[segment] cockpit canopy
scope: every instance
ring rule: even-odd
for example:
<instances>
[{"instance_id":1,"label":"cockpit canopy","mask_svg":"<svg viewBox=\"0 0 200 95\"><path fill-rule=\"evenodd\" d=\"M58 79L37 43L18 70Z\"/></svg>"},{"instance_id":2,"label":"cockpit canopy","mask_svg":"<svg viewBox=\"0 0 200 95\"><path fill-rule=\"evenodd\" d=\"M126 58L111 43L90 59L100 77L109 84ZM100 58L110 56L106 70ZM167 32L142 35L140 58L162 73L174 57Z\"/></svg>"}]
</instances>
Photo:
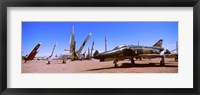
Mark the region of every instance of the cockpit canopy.
<instances>
[{"instance_id":1,"label":"cockpit canopy","mask_svg":"<svg viewBox=\"0 0 200 95\"><path fill-rule=\"evenodd\" d=\"M125 45L121 45L116 47L112 50L116 50L127 46Z\"/></svg>"}]
</instances>

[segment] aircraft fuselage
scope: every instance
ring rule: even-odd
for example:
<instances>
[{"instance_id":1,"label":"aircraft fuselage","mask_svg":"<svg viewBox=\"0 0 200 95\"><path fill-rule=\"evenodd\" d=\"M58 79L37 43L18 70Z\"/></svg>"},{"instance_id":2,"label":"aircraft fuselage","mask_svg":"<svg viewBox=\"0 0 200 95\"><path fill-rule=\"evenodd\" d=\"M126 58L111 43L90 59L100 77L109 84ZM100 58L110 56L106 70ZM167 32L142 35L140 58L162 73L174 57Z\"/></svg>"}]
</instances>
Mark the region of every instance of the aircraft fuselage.
<instances>
[{"instance_id":1,"label":"aircraft fuselage","mask_svg":"<svg viewBox=\"0 0 200 95\"><path fill-rule=\"evenodd\" d=\"M128 59L133 58L140 57L141 54L160 54L161 51L163 51L163 48L159 47L153 47L141 46L137 46L130 45L126 46L121 46L117 47L112 50L100 53L98 55L94 56L94 58L99 59L101 60L99 61L105 61L109 59L119 59L123 60L124 59Z\"/></svg>"}]
</instances>

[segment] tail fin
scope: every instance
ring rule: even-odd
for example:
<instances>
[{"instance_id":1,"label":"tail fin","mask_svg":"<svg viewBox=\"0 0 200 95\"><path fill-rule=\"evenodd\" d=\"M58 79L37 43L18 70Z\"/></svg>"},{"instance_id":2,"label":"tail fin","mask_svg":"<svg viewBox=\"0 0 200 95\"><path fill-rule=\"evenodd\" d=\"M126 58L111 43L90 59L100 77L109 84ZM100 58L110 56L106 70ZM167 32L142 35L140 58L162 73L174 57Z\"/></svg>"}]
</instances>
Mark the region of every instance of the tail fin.
<instances>
[{"instance_id":1,"label":"tail fin","mask_svg":"<svg viewBox=\"0 0 200 95\"><path fill-rule=\"evenodd\" d=\"M93 53L94 47L94 39L92 44L91 51L91 58Z\"/></svg>"},{"instance_id":2,"label":"tail fin","mask_svg":"<svg viewBox=\"0 0 200 95\"><path fill-rule=\"evenodd\" d=\"M107 40L105 35L105 51L107 51Z\"/></svg>"},{"instance_id":3,"label":"tail fin","mask_svg":"<svg viewBox=\"0 0 200 95\"><path fill-rule=\"evenodd\" d=\"M30 52L26 58L25 57L25 62L29 60L32 60L36 55L39 51L38 50L41 44L42 43L38 43L31 52L31 54Z\"/></svg>"},{"instance_id":4,"label":"tail fin","mask_svg":"<svg viewBox=\"0 0 200 95\"><path fill-rule=\"evenodd\" d=\"M52 51L51 55L48 57L52 57L56 46L56 44L55 44Z\"/></svg>"},{"instance_id":5,"label":"tail fin","mask_svg":"<svg viewBox=\"0 0 200 95\"><path fill-rule=\"evenodd\" d=\"M152 46L154 47L162 47L162 41L164 40L161 39Z\"/></svg>"},{"instance_id":6,"label":"tail fin","mask_svg":"<svg viewBox=\"0 0 200 95\"><path fill-rule=\"evenodd\" d=\"M69 41L70 47L70 53L74 52L75 48L75 43L74 30L74 26L72 26L72 32L70 38L70 43Z\"/></svg>"},{"instance_id":7,"label":"tail fin","mask_svg":"<svg viewBox=\"0 0 200 95\"><path fill-rule=\"evenodd\" d=\"M90 53L91 55L90 51L90 47L88 47L88 56L87 56L89 60L91 57Z\"/></svg>"}]
</instances>

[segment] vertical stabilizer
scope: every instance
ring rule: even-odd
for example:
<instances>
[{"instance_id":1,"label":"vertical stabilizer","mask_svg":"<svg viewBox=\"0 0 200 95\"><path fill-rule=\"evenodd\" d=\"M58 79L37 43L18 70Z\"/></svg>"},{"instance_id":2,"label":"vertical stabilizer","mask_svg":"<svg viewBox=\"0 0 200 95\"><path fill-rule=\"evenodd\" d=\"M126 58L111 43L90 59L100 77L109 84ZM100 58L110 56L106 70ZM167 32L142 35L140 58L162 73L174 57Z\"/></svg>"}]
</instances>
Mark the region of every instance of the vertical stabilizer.
<instances>
[{"instance_id":1,"label":"vertical stabilizer","mask_svg":"<svg viewBox=\"0 0 200 95\"><path fill-rule=\"evenodd\" d=\"M91 58L90 53L90 47L88 47L88 59L90 59Z\"/></svg>"},{"instance_id":2,"label":"vertical stabilizer","mask_svg":"<svg viewBox=\"0 0 200 95\"><path fill-rule=\"evenodd\" d=\"M31 60L35 57L38 52L39 46L40 48L41 43L38 43L27 57L23 58L25 59L25 64L26 62L26 61Z\"/></svg>"},{"instance_id":3,"label":"vertical stabilizer","mask_svg":"<svg viewBox=\"0 0 200 95\"><path fill-rule=\"evenodd\" d=\"M107 51L107 40L105 35L105 51Z\"/></svg>"},{"instance_id":4,"label":"vertical stabilizer","mask_svg":"<svg viewBox=\"0 0 200 95\"><path fill-rule=\"evenodd\" d=\"M55 42L55 44L52 51L50 56L48 57L51 58L52 57L55 50L56 44Z\"/></svg>"},{"instance_id":5,"label":"vertical stabilizer","mask_svg":"<svg viewBox=\"0 0 200 95\"><path fill-rule=\"evenodd\" d=\"M162 47L162 43L164 41L161 39L152 46L154 47Z\"/></svg>"},{"instance_id":6,"label":"vertical stabilizer","mask_svg":"<svg viewBox=\"0 0 200 95\"><path fill-rule=\"evenodd\" d=\"M72 32L70 38L70 43L69 41L70 47L70 53L74 52L75 43L74 30L74 24L72 27Z\"/></svg>"},{"instance_id":7,"label":"vertical stabilizer","mask_svg":"<svg viewBox=\"0 0 200 95\"><path fill-rule=\"evenodd\" d=\"M91 51L91 56L90 54L91 58L93 53L94 47L94 39L92 44Z\"/></svg>"}]
</instances>

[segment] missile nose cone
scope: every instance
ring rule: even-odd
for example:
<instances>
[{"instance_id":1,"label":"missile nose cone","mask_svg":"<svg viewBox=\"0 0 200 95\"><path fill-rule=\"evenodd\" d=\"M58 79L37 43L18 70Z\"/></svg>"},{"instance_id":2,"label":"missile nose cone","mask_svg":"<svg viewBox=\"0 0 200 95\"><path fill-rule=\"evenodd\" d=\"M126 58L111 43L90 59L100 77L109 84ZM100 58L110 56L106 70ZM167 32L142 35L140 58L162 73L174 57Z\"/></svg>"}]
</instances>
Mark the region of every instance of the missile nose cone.
<instances>
[{"instance_id":1,"label":"missile nose cone","mask_svg":"<svg viewBox=\"0 0 200 95\"><path fill-rule=\"evenodd\" d=\"M41 41L40 43L37 43L41 45Z\"/></svg>"},{"instance_id":2,"label":"missile nose cone","mask_svg":"<svg viewBox=\"0 0 200 95\"><path fill-rule=\"evenodd\" d=\"M91 33L88 34L91 36Z\"/></svg>"}]
</instances>

